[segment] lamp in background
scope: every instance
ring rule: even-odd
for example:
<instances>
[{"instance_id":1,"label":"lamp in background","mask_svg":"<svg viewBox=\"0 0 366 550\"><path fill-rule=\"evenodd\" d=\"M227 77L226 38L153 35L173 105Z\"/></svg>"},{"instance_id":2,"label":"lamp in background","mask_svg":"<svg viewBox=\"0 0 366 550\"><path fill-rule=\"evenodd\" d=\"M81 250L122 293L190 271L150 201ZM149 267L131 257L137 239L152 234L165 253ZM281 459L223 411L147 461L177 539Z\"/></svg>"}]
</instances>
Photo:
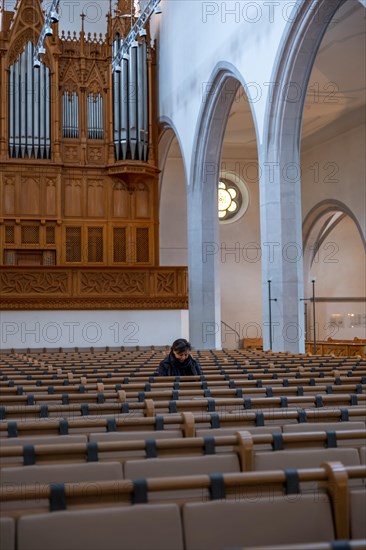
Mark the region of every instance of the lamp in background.
<instances>
[{"instance_id":1,"label":"lamp in background","mask_svg":"<svg viewBox=\"0 0 366 550\"><path fill-rule=\"evenodd\" d=\"M59 21L60 17L60 16L56 10L52 10L50 14L50 17L51 23L55 23Z\"/></svg>"},{"instance_id":2,"label":"lamp in background","mask_svg":"<svg viewBox=\"0 0 366 550\"><path fill-rule=\"evenodd\" d=\"M340 313L332 313L330 317L330 322L338 327L342 327L343 325L343 315Z\"/></svg>"},{"instance_id":3,"label":"lamp in background","mask_svg":"<svg viewBox=\"0 0 366 550\"><path fill-rule=\"evenodd\" d=\"M299 300L304 302L311 301L313 304L313 321L314 325L313 330L313 353L316 354L316 320L315 299L315 287L316 277L312 277L311 279L312 285L312 298L303 298ZM306 310L306 303L305 305L305 312Z\"/></svg>"},{"instance_id":4,"label":"lamp in background","mask_svg":"<svg viewBox=\"0 0 366 550\"><path fill-rule=\"evenodd\" d=\"M40 54L45 54L44 41L47 36L52 36L53 34L52 24L58 23L60 16L57 10L58 10L60 0L52 0L52 2L47 15L45 18L44 24L37 44L34 51L33 58L33 67L39 69L41 65L40 58L39 59Z\"/></svg>"},{"instance_id":5,"label":"lamp in background","mask_svg":"<svg viewBox=\"0 0 366 550\"><path fill-rule=\"evenodd\" d=\"M267 281L268 285L268 297L269 317L269 327L270 345L270 349L272 349L272 321L271 306L271 302L273 301L277 301L277 299L271 297L271 284L272 280L270 277Z\"/></svg>"},{"instance_id":6,"label":"lamp in background","mask_svg":"<svg viewBox=\"0 0 366 550\"><path fill-rule=\"evenodd\" d=\"M313 350L314 356L316 353L316 317L315 298L315 287L316 277L312 277L311 281L312 283L312 293L313 313L313 321L314 325L313 330Z\"/></svg>"},{"instance_id":7,"label":"lamp in background","mask_svg":"<svg viewBox=\"0 0 366 550\"><path fill-rule=\"evenodd\" d=\"M130 48L136 40L136 38L140 32L144 29L145 25L150 18L153 13L158 14L163 12L159 6L160 0L148 0L148 1L139 17L133 24L127 36L123 41L120 46L118 50L114 55L112 59L112 71L115 72L115 71L120 72L121 66L121 62L123 55L128 53Z\"/></svg>"}]
</instances>

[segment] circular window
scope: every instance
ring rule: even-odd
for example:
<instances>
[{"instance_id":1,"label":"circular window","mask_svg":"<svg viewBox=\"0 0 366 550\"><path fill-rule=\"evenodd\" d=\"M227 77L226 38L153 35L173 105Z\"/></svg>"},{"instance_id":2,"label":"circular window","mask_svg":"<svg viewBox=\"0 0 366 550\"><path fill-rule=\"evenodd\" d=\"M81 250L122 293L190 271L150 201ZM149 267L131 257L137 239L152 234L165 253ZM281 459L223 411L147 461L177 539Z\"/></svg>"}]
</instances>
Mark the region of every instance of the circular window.
<instances>
[{"instance_id":1,"label":"circular window","mask_svg":"<svg viewBox=\"0 0 366 550\"><path fill-rule=\"evenodd\" d=\"M237 221L239 218L243 216L249 205L249 194L246 186L234 173L233 175L234 181L226 177L224 178L220 178L218 185L218 214L220 222L225 223Z\"/></svg>"}]
</instances>

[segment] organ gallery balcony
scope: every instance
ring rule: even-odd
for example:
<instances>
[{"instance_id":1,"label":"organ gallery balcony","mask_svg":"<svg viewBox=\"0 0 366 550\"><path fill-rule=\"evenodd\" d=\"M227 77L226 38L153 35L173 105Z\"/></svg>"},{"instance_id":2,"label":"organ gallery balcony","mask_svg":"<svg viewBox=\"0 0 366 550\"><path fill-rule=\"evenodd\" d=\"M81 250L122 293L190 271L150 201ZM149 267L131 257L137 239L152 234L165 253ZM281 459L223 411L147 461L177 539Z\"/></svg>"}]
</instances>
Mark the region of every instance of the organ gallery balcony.
<instances>
[{"instance_id":1,"label":"organ gallery balcony","mask_svg":"<svg viewBox=\"0 0 366 550\"><path fill-rule=\"evenodd\" d=\"M62 309L67 310L80 309L188 309L187 267L155 267L147 269L139 266L118 268L112 267L105 268L91 267L19 267L2 267L0 273L1 310L52 309Z\"/></svg>"}]
</instances>

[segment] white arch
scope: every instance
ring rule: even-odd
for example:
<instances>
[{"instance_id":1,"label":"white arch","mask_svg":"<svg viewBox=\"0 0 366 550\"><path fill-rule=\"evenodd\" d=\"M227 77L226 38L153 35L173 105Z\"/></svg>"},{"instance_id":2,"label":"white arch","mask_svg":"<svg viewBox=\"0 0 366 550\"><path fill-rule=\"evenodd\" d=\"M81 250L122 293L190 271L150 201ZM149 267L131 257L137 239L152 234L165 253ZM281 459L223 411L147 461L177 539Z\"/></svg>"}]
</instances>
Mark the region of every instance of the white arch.
<instances>
[{"instance_id":1,"label":"white arch","mask_svg":"<svg viewBox=\"0 0 366 550\"><path fill-rule=\"evenodd\" d=\"M188 246L189 310L190 340L195 347L203 349L217 349L221 347L221 324L219 262L219 224L217 212L217 187L211 183L218 181L222 146L228 118L233 102L240 84L246 89L244 79L231 64L218 63L209 81L212 82L212 93L209 93L201 109L195 134L188 192ZM251 104L251 110L257 137L257 127Z\"/></svg>"},{"instance_id":2,"label":"white arch","mask_svg":"<svg viewBox=\"0 0 366 550\"><path fill-rule=\"evenodd\" d=\"M262 168L260 184L262 245L268 242L278 246L277 254L270 247L267 254L262 256L262 274L263 312L264 326L268 328L264 332L264 349L269 347L267 280L272 279L273 294L277 299L272 317L274 324L280 328L273 335L274 351L304 352L304 344L303 276L301 205L300 154L301 125L306 92L312 68L323 37L334 15L346 0L311 0L302 0L295 6L293 19L288 25L279 49L271 80L274 84L272 88L266 110L263 146L260 151L260 160ZM301 255L294 261L282 253L290 245L298 249ZM288 334L286 326L297 327L297 337ZM296 97L287 93L292 87L296 92Z\"/></svg>"},{"instance_id":3,"label":"white arch","mask_svg":"<svg viewBox=\"0 0 366 550\"><path fill-rule=\"evenodd\" d=\"M306 216L303 223L303 239L304 261L304 271L305 287L309 284L310 270L315 255L322 242L342 219L347 216L354 222L366 252L366 241L359 223L353 212L342 202L334 199L329 199L320 202L311 209ZM333 218L336 213L341 215L336 219ZM330 225L327 224L330 220Z\"/></svg>"}]
</instances>

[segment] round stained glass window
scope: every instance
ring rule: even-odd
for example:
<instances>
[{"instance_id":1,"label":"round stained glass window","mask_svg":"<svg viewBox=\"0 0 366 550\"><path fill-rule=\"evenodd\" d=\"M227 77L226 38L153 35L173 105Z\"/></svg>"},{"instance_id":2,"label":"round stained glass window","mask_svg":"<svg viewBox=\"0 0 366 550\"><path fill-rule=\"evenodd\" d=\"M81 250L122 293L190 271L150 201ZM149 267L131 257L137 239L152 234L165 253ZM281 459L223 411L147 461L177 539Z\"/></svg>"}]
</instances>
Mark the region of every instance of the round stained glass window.
<instances>
[{"instance_id":1,"label":"round stained glass window","mask_svg":"<svg viewBox=\"0 0 366 550\"><path fill-rule=\"evenodd\" d=\"M247 208L249 201L248 191L244 183L240 181L236 178L237 183L226 178L220 178L218 186L218 212L219 220L223 222L230 221L234 221L243 215Z\"/></svg>"}]
</instances>

